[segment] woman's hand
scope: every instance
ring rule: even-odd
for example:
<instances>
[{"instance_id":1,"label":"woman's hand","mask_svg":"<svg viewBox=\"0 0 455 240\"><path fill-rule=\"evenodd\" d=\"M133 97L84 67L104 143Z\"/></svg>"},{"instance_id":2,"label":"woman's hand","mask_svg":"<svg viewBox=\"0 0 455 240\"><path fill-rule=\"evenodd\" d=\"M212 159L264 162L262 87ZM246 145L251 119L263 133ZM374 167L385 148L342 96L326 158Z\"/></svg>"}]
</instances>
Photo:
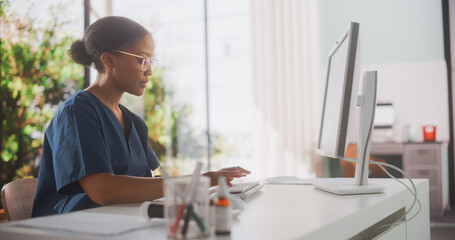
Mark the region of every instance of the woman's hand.
<instances>
[{"instance_id":1,"label":"woman's hand","mask_svg":"<svg viewBox=\"0 0 455 240\"><path fill-rule=\"evenodd\" d=\"M237 167L224 168L220 170L216 171L211 171L203 174L203 175L211 178L211 186L216 186L218 183L218 179L221 175L222 176L226 177L228 186L232 186L231 182L234 178L238 178L243 177L251 173L251 172L241 167L237 166Z\"/></svg>"}]
</instances>

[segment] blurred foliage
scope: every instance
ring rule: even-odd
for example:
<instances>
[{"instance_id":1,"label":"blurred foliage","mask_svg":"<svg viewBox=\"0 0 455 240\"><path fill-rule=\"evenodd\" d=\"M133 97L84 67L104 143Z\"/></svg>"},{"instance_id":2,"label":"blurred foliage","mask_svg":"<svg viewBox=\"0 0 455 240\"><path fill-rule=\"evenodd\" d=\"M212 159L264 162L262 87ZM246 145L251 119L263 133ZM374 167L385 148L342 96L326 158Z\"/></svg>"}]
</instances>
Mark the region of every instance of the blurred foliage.
<instances>
[{"instance_id":1,"label":"blurred foliage","mask_svg":"<svg viewBox=\"0 0 455 240\"><path fill-rule=\"evenodd\" d=\"M149 77L150 82L144 94L144 119L148 127L149 144L159 158L161 163L168 167L170 167L173 175L190 174L196 160L203 161L207 158L206 139L206 134L196 130L189 121L192 113L191 108L187 105L172 104L172 100L174 93L169 85L165 86L163 79L163 68L154 69L153 75ZM211 157L212 161L222 156L225 148L224 140L220 135L212 134L212 139L215 143L212 142Z\"/></svg>"},{"instance_id":2,"label":"blurred foliage","mask_svg":"<svg viewBox=\"0 0 455 240\"><path fill-rule=\"evenodd\" d=\"M0 152L0 187L15 179L29 177L37 177L39 160L42 147L44 131L62 101L82 87L83 81L83 71L82 67L73 63L66 51L75 39L60 34L68 23L59 19L59 15L62 5L49 10L52 21L42 26L38 26L36 19L32 19L26 13L30 10L22 9L20 13L10 10L10 1L1 1L0 6L1 33L0 52Z\"/></svg>"},{"instance_id":3,"label":"blurred foliage","mask_svg":"<svg viewBox=\"0 0 455 240\"><path fill-rule=\"evenodd\" d=\"M187 106L178 107L170 104L173 93L172 91L166 91L163 79L163 68L155 69L153 75L149 77L150 83L145 90L144 97L145 106L144 111L144 119L148 127L149 144L156 154L162 163L166 163L166 158L170 156L174 158L178 156L177 131L177 122L179 118L185 117L190 114L190 108Z\"/></svg>"}]
</instances>

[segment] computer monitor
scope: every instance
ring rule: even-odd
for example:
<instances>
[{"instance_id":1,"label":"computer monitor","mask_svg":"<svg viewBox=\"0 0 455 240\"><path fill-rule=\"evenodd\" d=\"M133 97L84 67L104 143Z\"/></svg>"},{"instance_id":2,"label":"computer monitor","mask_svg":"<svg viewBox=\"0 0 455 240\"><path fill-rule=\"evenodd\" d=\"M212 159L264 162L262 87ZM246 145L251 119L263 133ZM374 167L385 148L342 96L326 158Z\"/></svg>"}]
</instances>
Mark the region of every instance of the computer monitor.
<instances>
[{"instance_id":1,"label":"computer monitor","mask_svg":"<svg viewBox=\"0 0 455 240\"><path fill-rule=\"evenodd\" d=\"M351 22L348 28L341 36L329 54L326 79L326 83L319 139L316 152L320 155L335 158L345 158L345 151L350 139L349 135L356 122L356 108L360 105L360 113L358 147L358 160L356 165L355 178L347 181L326 181L313 184L317 188L326 191L338 194L353 194L376 193L383 192L384 188L378 185L368 184L368 164L375 109L376 97L376 85L377 71L372 71L364 73L363 92L360 96L358 93L358 84L360 72L360 62L359 23Z\"/></svg>"},{"instance_id":2,"label":"computer monitor","mask_svg":"<svg viewBox=\"0 0 455 240\"><path fill-rule=\"evenodd\" d=\"M355 115L355 109L357 101L357 95L358 81L360 69L360 48L358 43L359 37L359 24L353 22L343 34L329 53L327 69L325 94L323 107L322 116L317 153L324 156L335 158L343 156L347 145L348 133L353 124Z\"/></svg>"}]
</instances>

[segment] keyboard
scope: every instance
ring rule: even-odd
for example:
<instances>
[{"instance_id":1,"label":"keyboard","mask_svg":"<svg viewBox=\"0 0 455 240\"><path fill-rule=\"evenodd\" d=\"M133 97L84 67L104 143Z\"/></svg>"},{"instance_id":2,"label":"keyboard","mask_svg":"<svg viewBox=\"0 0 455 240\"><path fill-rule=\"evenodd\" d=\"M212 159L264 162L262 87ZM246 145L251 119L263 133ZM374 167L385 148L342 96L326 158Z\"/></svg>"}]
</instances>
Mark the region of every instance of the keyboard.
<instances>
[{"instance_id":1,"label":"keyboard","mask_svg":"<svg viewBox=\"0 0 455 240\"><path fill-rule=\"evenodd\" d=\"M246 200L252 196L261 189L264 185L256 181L257 182L249 182L233 184L233 186L228 188L230 189L229 190L230 194L240 197L242 200ZM218 186L214 186L209 189L209 196L212 197L216 196L217 192Z\"/></svg>"},{"instance_id":2,"label":"keyboard","mask_svg":"<svg viewBox=\"0 0 455 240\"><path fill-rule=\"evenodd\" d=\"M237 194L244 193L256 186L259 185L259 182L246 182L242 183L238 183L231 185L233 186L229 188L229 192L232 194Z\"/></svg>"},{"instance_id":3,"label":"keyboard","mask_svg":"<svg viewBox=\"0 0 455 240\"><path fill-rule=\"evenodd\" d=\"M264 185L259 183L258 184L246 191L242 193L235 193L232 195L239 196L242 200L246 200L248 199L257 193Z\"/></svg>"}]
</instances>

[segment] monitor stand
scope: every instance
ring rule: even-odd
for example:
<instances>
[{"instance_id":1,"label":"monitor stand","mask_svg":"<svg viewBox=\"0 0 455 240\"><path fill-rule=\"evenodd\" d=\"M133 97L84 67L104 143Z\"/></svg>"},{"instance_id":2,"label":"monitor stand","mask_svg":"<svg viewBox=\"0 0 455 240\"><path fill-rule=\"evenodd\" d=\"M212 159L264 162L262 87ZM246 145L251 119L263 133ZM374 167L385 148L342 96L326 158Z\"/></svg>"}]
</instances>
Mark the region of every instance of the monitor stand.
<instances>
[{"instance_id":1,"label":"monitor stand","mask_svg":"<svg viewBox=\"0 0 455 240\"><path fill-rule=\"evenodd\" d=\"M377 71L368 71L364 73L363 94L358 96L357 104L361 109L359 132L358 151L358 160L356 164L355 178L344 181L335 180L333 181L315 182L313 185L318 189L340 195L365 194L376 193L380 193L384 192L384 187L376 184L368 184L369 163L369 159L371 147L371 140L373 128L376 100L377 75Z\"/></svg>"},{"instance_id":2,"label":"monitor stand","mask_svg":"<svg viewBox=\"0 0 455 240\"><path fill-rule=\"evenodd\" d=\"M380 193L384 192L384 186L376 184L356 185L353 179L346 179L346 181L337 179L339 180L333 181L326 181L313 184L317 189L332 193L339 195L350 195L365 194Z\"/></svg>"}]
</instances>

